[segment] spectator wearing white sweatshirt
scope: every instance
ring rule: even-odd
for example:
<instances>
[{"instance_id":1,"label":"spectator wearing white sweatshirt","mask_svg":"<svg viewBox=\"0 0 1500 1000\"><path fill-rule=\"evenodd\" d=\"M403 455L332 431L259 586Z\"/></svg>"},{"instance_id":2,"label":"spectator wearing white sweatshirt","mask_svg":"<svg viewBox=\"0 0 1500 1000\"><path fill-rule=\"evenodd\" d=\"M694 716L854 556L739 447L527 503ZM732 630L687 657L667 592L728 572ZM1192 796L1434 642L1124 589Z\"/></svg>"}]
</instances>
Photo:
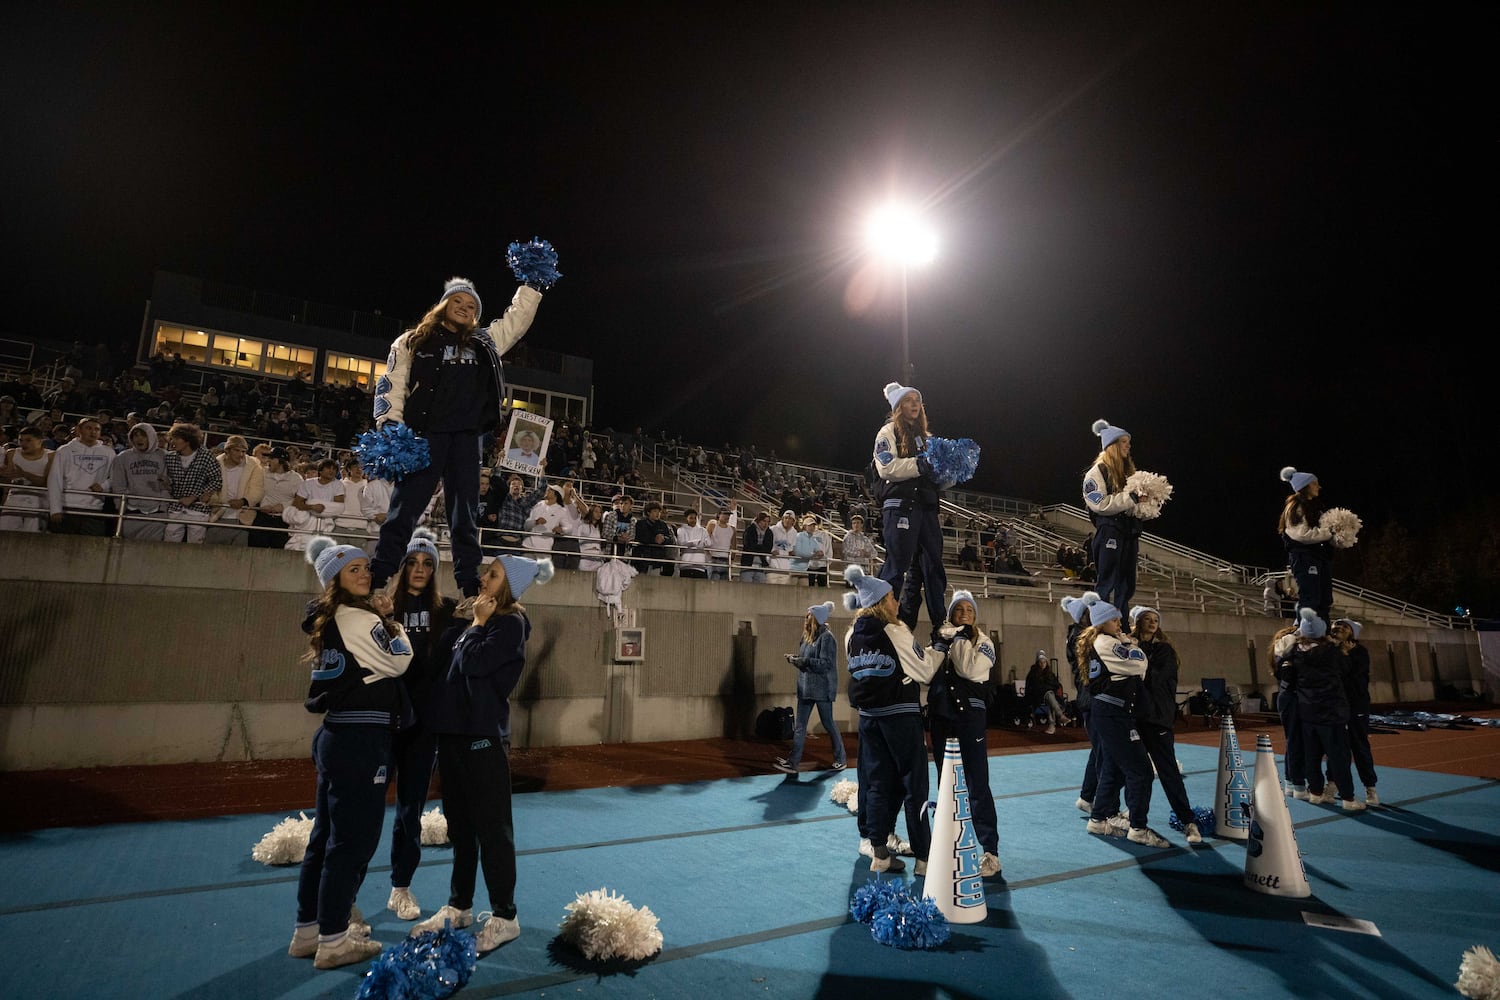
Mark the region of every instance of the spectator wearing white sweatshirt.
<instances>
[{"instance_id":1,"label":"spectator wearing white sweatshirt","mask_svg":"<svg viewBox=\"0 0 1500 1000\"><path fill-rule=\"evenodd\" d=\"M676 534L680 551L680 576L684 578L706 579L709 557L708 552L711 542L708 530L699 523L699 516L696 510L689 508L684 511L684 524L677 528Z\"/></svg>"},{"instance_id":2,"label":"spectator wearing white sweatshirt","mask_svg":"<svg viewBox=\"0 0 1500 1000\"><path fill-rule=\"evenodd\" d=\"M100 442L101 425L95 417L83 417L76 426L76 437L56 449L48 476L48 501L52 532L106 537L113 534L113 524L106 515L104 494L107 490L110 467L115 455L112 448Z\"/></svg>"}]
</instances>

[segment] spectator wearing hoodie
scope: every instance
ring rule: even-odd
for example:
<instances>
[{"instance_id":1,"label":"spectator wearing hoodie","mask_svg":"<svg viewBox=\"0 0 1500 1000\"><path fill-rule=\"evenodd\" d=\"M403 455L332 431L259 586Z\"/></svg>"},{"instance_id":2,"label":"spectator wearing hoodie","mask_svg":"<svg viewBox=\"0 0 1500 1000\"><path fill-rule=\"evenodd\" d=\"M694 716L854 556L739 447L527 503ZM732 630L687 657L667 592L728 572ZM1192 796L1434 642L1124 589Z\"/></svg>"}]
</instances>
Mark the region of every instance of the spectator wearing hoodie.
<instances>
[{"instance_id":1,"label":"spectator wearing hoodie","mask_svg":"<svg viewBox=\"0 0 1500 1000\"><path fill-rule=\"evenodd\" d=\"M48 478L48 499L51 525L54 532L105 537L111 535L113 526L106 514L104 494L107 490L110 468L115 456L114 450L100 442L100 423L95 417L85 417L77 423L77 437L59 446L54 455Z\"/></svg>"},{"instance_id":2,"label":"spectator wearing hoodie","mask_svg":"<svg viewBox=\"0 0 1500 1000\"><path fill-rule=\"evenodd\" d=\"M165 512L172 499L167 471L167 456L158 443L158 437L153 425L142 422L132 426L128 435L129 448L116 456L111 465L109 477L111 491L125 495L125 517L121 525L121 536L127 538L159 541L164 539Z\"/></svg>"}]
</instances>

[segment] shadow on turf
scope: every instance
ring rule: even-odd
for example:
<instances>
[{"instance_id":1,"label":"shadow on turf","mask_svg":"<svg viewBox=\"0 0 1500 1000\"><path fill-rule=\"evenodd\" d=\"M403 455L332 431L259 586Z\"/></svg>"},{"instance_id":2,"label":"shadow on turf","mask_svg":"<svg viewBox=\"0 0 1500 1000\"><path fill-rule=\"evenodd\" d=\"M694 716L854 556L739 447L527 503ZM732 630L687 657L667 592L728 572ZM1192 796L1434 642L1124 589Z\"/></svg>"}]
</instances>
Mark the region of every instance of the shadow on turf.
<instances>
[{"instance_id":1,"label":"shadow on turf","mask_svg":"<svg viewBox=\"0 0 1500 1000\"><path fill-rule=\"evenodd\" d=\"M615 959L605 960L589 959L559 936L555 936L549 942L547 948L548 957L552 964L570 971L600 977L621 975L633 978L636 972L653 961L657 956L636 960Z\"/></svg>"}]
</instances>

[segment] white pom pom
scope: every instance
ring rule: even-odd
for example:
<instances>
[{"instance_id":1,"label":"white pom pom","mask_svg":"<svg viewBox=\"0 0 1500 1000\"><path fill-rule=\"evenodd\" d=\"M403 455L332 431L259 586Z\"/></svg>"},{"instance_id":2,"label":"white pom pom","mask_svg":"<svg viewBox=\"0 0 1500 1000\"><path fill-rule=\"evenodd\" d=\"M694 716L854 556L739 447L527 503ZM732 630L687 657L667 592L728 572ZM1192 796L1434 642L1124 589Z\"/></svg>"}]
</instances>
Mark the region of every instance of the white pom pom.
<instances>
[{"instance_id":1,"label":"white pom pom","mask_svg":"<svg viewBox=\"0 0 1500 1000\"><path fill-rule=\"evenodd\" d=\"M1319 517L1319 527L1329 530L1332 534L1332 542L1336 548L1347 549L1356 544L1358 533L1362 527L1362 520L1351 511L1343 508L1330 508Z\"/></svg>"},{"instance_id":2,"label":"white pom pom","mask_svg":"<svg viewBox=\"0 0 1500 1000\"><path fill-rule=\"evenodd\" d=\"M1298 470L1291 466L1282 467L1280 474L1280 478L1284 481L1289 483Z\"/></svg>"},{"instance_id":3,"label":"white pom pom","mask_svg":"<svg viewBox=\"0 0 1500 1000\"><path fill-rule=\"evenodd\" d=\"M621 959L635 961L655 955L662 949L663 937L658 928L658 919L648 907L634 908L624 897L605 888L577 895L574 902L564 907L569 913L559 925L561 937L589 960Z\"/></svg>"},{"instance_id":4,"label":"white pom pom","mask_svg":"<svg viewBox=\"0 0 1500 1000\"><path fill-rule=\"evenodd\" d=\"M1084 593L1080 599L1086 604L1091 605L1098 602L1102 599L1100 594L1098 592L1090 591Z\"/></svg>"},{"instance_id":5,"label":"white pom pom","mask_svg":"<svg viewBox=\"0 0 1500 1000\"><path fill-rule=\"evenodd\" d=\"M899 388L901 388L900 383L894 381L887 384L882 391L882 396L888 399L891 392Z\"/></svg>"},{"instance_id":6,"label":"white pom pom","mask_svg":"<svg viewBox=\"0 0 1500 1000\"><path fill-rule=\"evenodd\" d=\"M830 800L836 804L845 805L852 798L856 797L858 785L856 780L845 779L835 782L830 791Z\"/></svg>"},{"instance_id":7,"label":"white pom pom","mask_svg":"<svg viewBox=\"0 0 1500 1000\"><path fill-rule=\"evenodd\" d=\"M1489 948L1477 945L1467 950L1463 955L1456 987L1461 994L1474 1000L1500 1000L1500 962Z\"/></svg>"},{"instance_id":8,"label":"white pom pom","mask_svg":"<svg viewBox=\"0 0 1500 1000\"><path fill-rule=\"evenodd\" d=\"M435 533L430 529L424 526L419 526L413 530L411 537L413 541L420 539L424 539L436 545L438 539Z\"/></svg>"},{"instance_id":9,"label":"white pom pom","mask_svg":"<svg viewBox=\"0 0 1500 1000\"><path fill-rule=\"evenodd\" d=\"M449 844L448 823L446 818L438 807L434 807L421 815L420 843L425 846L435 846Z\"/></svg>"},{"instance_id":10,"label":"white pom pom","mask_svg":"<svg viewBox=\"0 0 1500 1000\"><path fill-rule=\"evenodd\" d=\"M865 576L862 567L856 564L847 565L843 574L846 583L851 586L857 586L857 580Z\"/></svg>"},{"instance_id":11,"label":"white pom pom","mask_svg":"<svg viewBox=\"0 0 1500 1000\"><path fill-rule=\"evenodd\" d=\"M267 865L287 865L300 863L305 853L314 821L308 818L304 812L297 817L287 817L281 821L252 848L252 859Z\"/></svg>"},{"instance_id":12,"label":"white pom pom","mask_svg":"<svg viewBox=\"0 0 1500 1000\"><path fill-rule=\"evenodd\" d=\"M533 583L538 584L545 584L552 580L555 574L555 567L551 560L546 557L538 561L538 571Z\"/></svg>"},{"instance_id":13,"label":"white pom pom","mask_svg":"<svg viewBox=\"0 0 1500 1000\"><path fill-rule=\"evenodd\" d=\"M1095 421L1092 425L1092 432L1097 436L1102 436L1103 431L1107 429L1110 425L1107 420L1101 418Z\"/></svg>"},{"instance_id":14,"label":"white pom pom","mask_svg":"<svg viewBox=\"0 0 1500 1000\"><path fill-rule=\"evenodd\" d=\"M1160 516L1162 507L1172 495L1173 488L1164 476L1146 471L1136 471L1127 478L1125 486L1127 491L1141 497L1137 502L1136 514L1143 520L1149 520Z\"/></svg>"},{"instance_id":15,"label":"white pom pom","mask_svg":"<svg viewBox=\"0 0 1500 1000\"><path fill-rule=\"evenodd\" d=\"M333 539L326 536L319 535L311 538L306 542L305 555L306 561L311 565L316 566L316 562L319 556L330 548L337 544Z\"/></svg>"},{"instance_id":16,"label":"white pom pom","mask_svg":"<svg viewBox=\"0 0 1500 1000\"><path fill-rule=\"evenodd\" d=\"M1299 610L1299 617L1304 622L1310 622L1317 618L1316 612L1313 608L1304 607Z\"/></svg>"}]
</instances>

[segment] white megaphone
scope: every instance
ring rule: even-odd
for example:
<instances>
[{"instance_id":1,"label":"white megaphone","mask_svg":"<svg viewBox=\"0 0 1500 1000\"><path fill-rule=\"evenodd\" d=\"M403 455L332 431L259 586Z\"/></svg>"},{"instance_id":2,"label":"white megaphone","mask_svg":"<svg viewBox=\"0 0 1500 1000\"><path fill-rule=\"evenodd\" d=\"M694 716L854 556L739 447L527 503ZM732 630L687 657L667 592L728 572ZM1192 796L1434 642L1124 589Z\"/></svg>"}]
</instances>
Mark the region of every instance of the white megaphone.
<instances>
[{"instance_id":1,"label":"white megaphone","mask_svg":"<svg viewBox=\"0 0 1500 1000\"><path fill-rule=\"evenodd\" d=\"M950 923L967 924L982 922L988 917L984 886L980 872L982 849L978 842L971 815L969 789L957 738L949 738L946 742L937 801L933 817L931 844L926 866L924 896L931 898Z\"/></svg>"},{"instance_id":2,"label":"white megaphone","mask_svg":"<svg viewBox=\"0 0 1500 1000\"><path fill-rule=\"evenodd\" d=\"M1214 808L1217 836L1237 840L1246 840L1249 835L1249 818L1245 808L1251 800L1251 779L1245 756L1239 746L1232 715L1226 712L1221 719L1221 739Z\"/></svg>"},{"instance_id":3,"label":"white megaphone","mask_svg":"<svg viewBox=\"0 0 1500 1000\"><path fill-rule=\"evenodd\" d=\"M1244 880L1248 887L1267 894L1298 898L1310 896L1312 891L1305 872L1282 789L1270 737L1261 733L1257 738L1256 757Z\"/></svg>"}]
</instances>

